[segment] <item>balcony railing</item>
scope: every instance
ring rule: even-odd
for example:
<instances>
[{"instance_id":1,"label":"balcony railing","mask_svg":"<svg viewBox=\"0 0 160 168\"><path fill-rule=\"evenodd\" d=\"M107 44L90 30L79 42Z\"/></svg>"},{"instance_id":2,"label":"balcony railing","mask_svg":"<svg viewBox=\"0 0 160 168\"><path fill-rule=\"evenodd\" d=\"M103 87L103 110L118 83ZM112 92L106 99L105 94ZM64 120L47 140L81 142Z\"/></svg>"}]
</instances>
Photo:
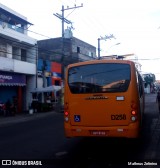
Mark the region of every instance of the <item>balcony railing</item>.
<instances>
[{"instance_id":1,"label":"balcony railing","mask_svg":"<svg viewBox=\"0 0 160 168\"><path fill-rule=\"evenodd\" d=\"M1 24L3 28L7 27L17 32L19 32L23 34L24 34L24 29L25 28L21 27L7 23L8 22L4 22L0 20L0 26Z\"/></svg>"},{"instance_id":2,"label":"balcony railing","mask_svg":"<svg viewBox=\"0 0 160 168\"><path fill-rule=\"evenodd\" d=\"M24 34L24 28L13 25L9 24L6 25L8 25L8 29L9 28L16 31L21 33Z\"/></svg>"}]
</instances>

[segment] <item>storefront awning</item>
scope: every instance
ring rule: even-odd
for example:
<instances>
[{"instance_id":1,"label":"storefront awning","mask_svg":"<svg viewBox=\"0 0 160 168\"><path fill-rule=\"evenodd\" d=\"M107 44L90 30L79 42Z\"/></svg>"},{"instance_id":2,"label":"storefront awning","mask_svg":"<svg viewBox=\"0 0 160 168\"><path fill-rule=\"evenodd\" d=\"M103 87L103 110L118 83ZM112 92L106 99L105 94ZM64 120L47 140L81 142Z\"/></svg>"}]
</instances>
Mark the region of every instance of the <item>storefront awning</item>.
<instances>
[{"instance_id":1,"label":"storefront awning","mask_svg":"<svg viewBox=\"0 0 160 168\"><path fill-rule=\"evenodd\" d=\"M26 76L23 74L14 73L8 72L0 71L0 86L25 86L26 84Z\"/></svg>"},{"instance_id":2,"label":"storefront awning","mask_svg":"<svg viewBox=\"0 0 160 168\"><path fill-rule=\"evenodd\" d=\"M38 93L51 92L56 92L61 90L63 88L60 86L59 86L54 85L50 86L42 88L36 88L31 91L31 93Z\"/></svg>"},{"instance_id":3,"label":"storefront awning","mask_svg":"<svg viewBox=\"0 0 160 168\"><path fill-rule=\"evenodd\" d=\"M26 84L20 83L0 83L0 86L26 86Z\"/></svg>"}]
</instances>

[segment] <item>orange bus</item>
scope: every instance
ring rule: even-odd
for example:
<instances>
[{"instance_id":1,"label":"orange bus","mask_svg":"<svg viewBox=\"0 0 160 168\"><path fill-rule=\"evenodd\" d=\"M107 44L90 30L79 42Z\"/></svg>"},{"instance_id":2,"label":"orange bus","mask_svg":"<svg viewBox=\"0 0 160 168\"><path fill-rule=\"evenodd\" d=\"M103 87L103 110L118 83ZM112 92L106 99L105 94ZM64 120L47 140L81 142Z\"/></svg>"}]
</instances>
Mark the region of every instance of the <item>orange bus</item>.
<instances>
[{"instance_id":1,"label":"orange bus","mask_svg":"<svg viewBox=\"0 0 160 168\"><path fill-rule=\"evenodd\" d=\"M64 96L64 128L66 137L94 137L98 136L107 137L116 137L137 138L139 137L139 133L141 129L144 109L144 93L143 82L142 78L140 74L136 68L134 62L126 60L93 60L91 61L81 62L69 65L66 70L66 76Z\"/></svg>"}]
</instances>

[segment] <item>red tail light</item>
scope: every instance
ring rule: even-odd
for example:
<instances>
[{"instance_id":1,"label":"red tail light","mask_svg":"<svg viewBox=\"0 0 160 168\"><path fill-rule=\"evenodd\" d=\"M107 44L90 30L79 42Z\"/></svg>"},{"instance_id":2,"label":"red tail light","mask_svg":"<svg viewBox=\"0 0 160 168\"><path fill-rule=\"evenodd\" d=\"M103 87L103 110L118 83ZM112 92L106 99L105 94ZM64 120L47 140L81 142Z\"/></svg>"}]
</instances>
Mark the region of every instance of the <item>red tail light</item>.
<instances>
[{"instance_id":1,"label":"red tail light","mask_svg":"<svg viewBox=\"0 0 160 168\"><path fill-rule=\"evenodd\" d=\"M131 113L132 115L136 115L136 111L134 110L132 110Z\"/></svg>"},{"instance_id":2,"label":"red tail light","mask_svg":"<svg viewBox=\"0 0 160 168\"><path fill-rule=\"evenodd\" d=\"M133 109L137 109L137 106L135 102L133 101L132 100L131 107Z\"/></svg>"},{"instance_id":3,"label":"red tail light","mask_svg":"<svg viewBox=\"0 0 160 168\"><path fill-rule=\"evenodd\" d=\"M67 123L69 120L69 113L68 109L69 109L67 101L65 104L64 111L64 119Z\"/></svg>"},{"instance_id":4,"label":"red tail light","mask_svg":"<svg viewBox=\"0 0 160 168\"><path fill-rule=\"evenodd\" d=\"M137 104L133 101L132 100L131 107L131 121L134 122L137 120Z\"/></svg>"},{"instance_id":5,"label":"red tail light","mask_svg":"<svg viewBox=\"0 0 160 168\"><path fill-rule=\"evenodd\" d=\"M67 112L66 110L64 113L65 116L68 116L69 114L68 110Z\"/></svg>"}]
</instances>

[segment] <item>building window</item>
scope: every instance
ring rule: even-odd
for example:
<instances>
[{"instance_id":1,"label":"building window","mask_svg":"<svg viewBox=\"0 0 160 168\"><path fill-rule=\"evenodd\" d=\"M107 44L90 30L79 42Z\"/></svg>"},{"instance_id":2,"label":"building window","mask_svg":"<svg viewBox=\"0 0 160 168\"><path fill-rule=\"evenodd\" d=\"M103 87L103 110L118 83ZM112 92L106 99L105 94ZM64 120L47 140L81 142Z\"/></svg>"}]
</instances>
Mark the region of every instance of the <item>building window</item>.
<instances>
[{"instance_id":1,"label":"building window","mask_svg":"<svg viewBox=\"0 0 160 168\"><path fill-rule=\"evenodd\" d=\"M89 56L92 57L93 57L93 52L90 52L89 50Z\"/></svg>"},{"instance_id":2,"label":"building window","mask_svg":"<svg viewBox=\"0 0 160 168\"><path fill-rule=\"evenodd\" d=\"M14 59L20 60L20 49L17 47L12 47L13 60Z\"/></svg>"},{"instance_id":3,"label":"building window","mask_svg":"<svg viewBox=\"0 0 160 168\"><path fill-rule=\"evenodd\" d=\"M0 56L2 57L6 57L7 55L7 49L6 44L2 41L4 40L0 40Z\"/></svg>"},{"instance_id":4,"label":"building window","mask_svg":"<svg viewBox=\"0 0 160 168\"><path fill-rule=\"evenodd\" d=\"M92 51L91 53L91 57L95 56L94 55Z\"/></svg>"},{"instance_id":5,"label":"building window","mask_svg":"<svg viewBox=\"0 0 160 168\"><path fill-rule=\"evenodd\" d=\"M77 53L80 53L80 47L77 47Z\"/></svg>"},{"instance_id":6,"label":"building window","mask_svg":"<svg viewBox=\"0 0 160 168\"><path fill-rule=\"evenodd\" d=\"M25 49L21 49L21 61L26 61L26 56L27 56L26 52L27 53Z\"/></svg>"}]
</instances>

